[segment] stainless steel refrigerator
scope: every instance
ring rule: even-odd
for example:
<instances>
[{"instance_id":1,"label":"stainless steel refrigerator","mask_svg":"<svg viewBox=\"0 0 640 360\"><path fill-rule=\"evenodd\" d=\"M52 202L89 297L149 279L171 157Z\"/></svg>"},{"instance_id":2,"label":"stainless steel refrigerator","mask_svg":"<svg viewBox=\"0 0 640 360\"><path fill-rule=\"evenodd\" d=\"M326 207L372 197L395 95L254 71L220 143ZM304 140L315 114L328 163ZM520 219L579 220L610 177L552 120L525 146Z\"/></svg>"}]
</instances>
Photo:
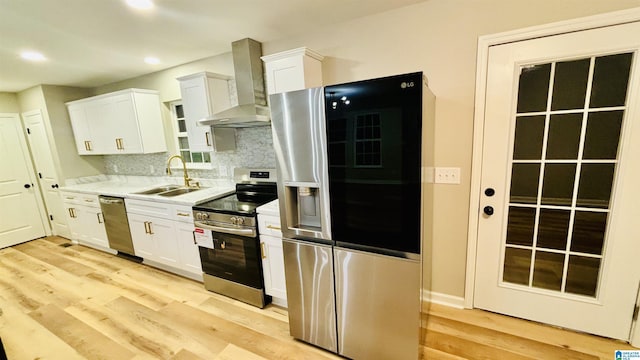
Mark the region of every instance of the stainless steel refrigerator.
<instances>
[{"instance_id":1,"label":"stainless steel refrigerator","mask_svg":"<svg viewBox=\"0 0 640 360\"><path fill-rule=\"evenodd\" d=\"M422 259L421 230L422 222L422 127L423 111L433 111L433 97L421 72L271 95L270 102L278 178L278 192L281 216L290 330L293 337L353 359L417 359L419 353Z\"/></svg>"}]
</instances>

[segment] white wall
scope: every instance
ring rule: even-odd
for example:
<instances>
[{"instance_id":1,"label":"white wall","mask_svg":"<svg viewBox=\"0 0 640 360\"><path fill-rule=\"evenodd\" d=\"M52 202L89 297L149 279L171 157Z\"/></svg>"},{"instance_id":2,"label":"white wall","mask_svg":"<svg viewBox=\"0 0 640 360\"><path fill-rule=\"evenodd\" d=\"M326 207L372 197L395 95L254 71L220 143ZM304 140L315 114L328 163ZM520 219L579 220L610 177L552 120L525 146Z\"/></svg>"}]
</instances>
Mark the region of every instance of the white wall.
<instances>
[{"instance_id":1,"label":"white wall","mask_svg":"<svg viewBox=\"0 0 640 360\"><path fill-rule=\"evenodd\" d=\"M15 93L0 92L0 113L19 113L19 107L17 97Z\"/></svg>"},{"instance_id":2,"label":"white wall","mask_svg":"<svg viewBox=\"0 0 640 360\"><path fill-rule=\"evenodd\" d=\"M434 186L434 218L433 269L425 269L425 276L432 278L432 291L460 297L464 295L464 290L470 184L476 55L478 36L610 11L640 6L639 0L542 0L532 1L510 0L430 0L416 5L323 28L296 37L263 43L263 54L270 54L306 45L326 56L323 66L324 84L331 84L415 71L424 71L436 96L435 153L435 166L461 167L462 181L461 185L446 185L438 184Z\"/></svg>"}]
</instances>

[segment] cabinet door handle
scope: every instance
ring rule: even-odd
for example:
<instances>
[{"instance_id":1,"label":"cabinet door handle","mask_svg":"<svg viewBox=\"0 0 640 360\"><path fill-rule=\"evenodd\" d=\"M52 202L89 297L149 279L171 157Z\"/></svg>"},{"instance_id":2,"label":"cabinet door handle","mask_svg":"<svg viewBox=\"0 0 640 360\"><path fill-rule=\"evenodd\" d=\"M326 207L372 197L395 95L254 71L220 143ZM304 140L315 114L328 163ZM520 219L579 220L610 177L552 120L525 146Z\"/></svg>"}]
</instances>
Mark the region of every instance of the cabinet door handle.
<instances>
[{"instance_id":1,"label":"cabinet door handle","mask_svg":"<svg viewBox=\"0 0 640 360\"><path fill-rule=\"evenodd\" d=\"M149 234L148 222L146 221L144 221L145 234Z\"/></svg>"},{"instance_id":2,"label":"cabinet door handle","mask_svg":"<svg viewBox=\"0 0 640 360\"><path fill-rule=\"evenodd\" d=\"M72 209L70 208L68 208L68 211L70 218L73 218L72 211Z\"/></svg>"},{"instance_id":3,"label":"cabinet door handle","mask_svg":"<svg viewBox=\"0 0 640 360\"><path fill-rule=\"evenodd\" d=\"M187 217L191 215L189 213L179 212L176 214L179 216Z\"/></svg>"},{"instance_id":4,"label":"cabinet door handle","mask_svg":"<svg viewBox=\"0 0 640 360\"><path fill-rule=\"evenodd\" d=\"M266 226L268 229L281 231L281 228L277 226L272 225L268 225Z\"/></svg>"},{"instance_id":5,"label":"cabinet door handle","mask_svg":"<svg viewBox=\"0 0 640 360\"><path fill-rule=\"evenodd\" d=\"M96 213L98 221L98 223L102 223L104 222L101 218L102 213Z\"/></svg>"},{"instance_id":6,"label":"cabinet door handle","mask_svg":"<svg viewBox=\"0 0 640 360\"><path fill-rule=\"evenodd\" d=\"M92 199L84 199L85 202L90 202L91 203L95 201Z\"/></svg>"},{"instance_id":7,"label":"cabinet door handle","mask_svg":"<svg viewBox=\"0 0 640 360\"><path fill-rule=\"evenodd\" d=\"M151 235L155 233L152 230L152 222L148 222L148 227L150 236Z\"/></svg>"},{"instance_id":8,"label":"cabinet door handle","mask_svg":"<svg viewBox=\"0 0 640 360\"><path fill-rule=\"evenodd\" d=\"M118 150L124 150L122 139L123 138L116 138L115 141L116 141L116 145Z\"/></svg>"},{"instance_id":9,"label":"cabinet door handle","mask_svg":"<svg viewBox=\"0 0 640 360\"><path fill-rule=\"evenodd\" d=\"M193 241L194 245L197 245L195 234L195 230L193 231L192 232Z\"/></svg>"},{"instance_id":10,"label":"cabinet door handle","mask_svg":"<svg viewBox=\"0 0 640 360\"><path fill-rule=\"evenodd\" d=\"M210 138L210 134L212 133L208 132L205 132L206 144L208 146L212 146Z\"/></svg>"},{"instance_id":11,"label":"cabinet door handle","mask_svg":"<svg viewBox=\"0 0 640 360\"><path fill-rule=\"evenodd\" d=\"M266 259L267 255L266 257L266 252L264 246L264 242L262 242L260 243L261 257L262 259Z\"/></svg>"},{"instance_id":12,"label":"cabinet door handle","mask_svg":"<svg viewBox=\"0 0 640 360\"><path fill-rule=\"evenodd\" d=\"M71 218L77 218L76 213L74 208L69 208L69 213Z\"/></svg>"},{"instance_id":13,"label":"cabinet door handle","mask_svg":"<svg viewBox=\"0 0 640 360\"><path fill-rule=\"evenodd\" d=\"M84 141L85 148L88 152L89 151L93 150L92 147L91 141Z\"/></svg>"}]
</instances>

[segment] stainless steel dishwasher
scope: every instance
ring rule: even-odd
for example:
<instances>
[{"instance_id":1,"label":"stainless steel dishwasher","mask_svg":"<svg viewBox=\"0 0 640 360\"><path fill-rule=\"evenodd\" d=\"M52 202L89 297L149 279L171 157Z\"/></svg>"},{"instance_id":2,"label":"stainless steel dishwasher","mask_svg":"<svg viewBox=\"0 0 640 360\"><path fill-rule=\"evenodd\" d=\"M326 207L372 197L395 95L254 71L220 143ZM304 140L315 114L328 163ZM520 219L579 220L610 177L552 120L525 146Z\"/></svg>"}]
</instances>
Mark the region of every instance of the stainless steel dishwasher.
<instances>
[{"instance_id":1,"label":"stainless steel dishwasher","mask_svg":"<svg viewBox=\"0 0 640 360\"><path fill-rule=\"evenodd\" d=\"M103 214L106 231L110 248L130 255L134 255L134 249L127 217L124 198L105 196L99 196L100 206Z\"/></svg>"}]
</instances>

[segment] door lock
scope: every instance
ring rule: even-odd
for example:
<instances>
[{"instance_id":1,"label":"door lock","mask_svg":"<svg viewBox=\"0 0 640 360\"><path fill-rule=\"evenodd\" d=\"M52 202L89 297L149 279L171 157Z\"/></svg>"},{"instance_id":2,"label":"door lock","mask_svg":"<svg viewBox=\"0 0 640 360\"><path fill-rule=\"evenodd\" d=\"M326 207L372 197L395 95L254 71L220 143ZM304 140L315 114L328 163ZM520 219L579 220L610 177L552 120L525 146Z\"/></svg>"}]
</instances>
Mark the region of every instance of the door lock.
<instances>
[{"instance_id":1,"label":"door lock","mask_svg":"<svg viewBox=\"0 0 640 360\"><path fill-rule=\"evenodd\" d=\"M494 208L491 206L485 206L483 210L484 213L489 216L493 215L494 211Z\"/></svg>"}]
</instances>

